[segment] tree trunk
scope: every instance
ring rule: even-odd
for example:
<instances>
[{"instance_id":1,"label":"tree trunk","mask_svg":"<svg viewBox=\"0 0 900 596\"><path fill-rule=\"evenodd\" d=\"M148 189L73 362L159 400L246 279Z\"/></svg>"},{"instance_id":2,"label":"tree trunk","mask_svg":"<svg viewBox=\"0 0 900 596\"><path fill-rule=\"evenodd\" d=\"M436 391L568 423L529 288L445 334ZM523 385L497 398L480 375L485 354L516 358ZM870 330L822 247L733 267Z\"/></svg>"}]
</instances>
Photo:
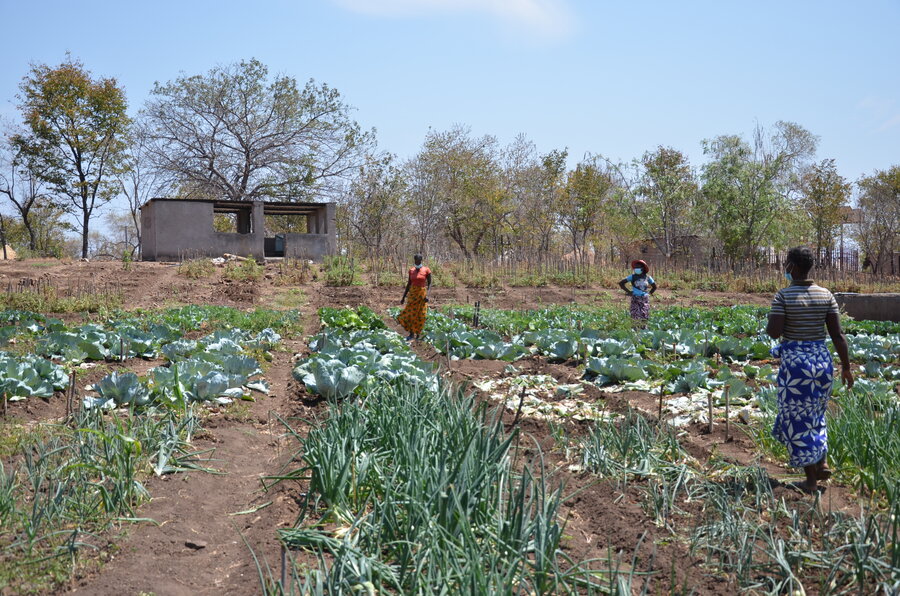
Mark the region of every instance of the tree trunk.
<instances>
[{"instance_id":1,"label":"tree trunk","mask_svg":"<svg viewBox=\"0 0 900 596\"><path fill-rule=\"evenodd\" d=\"M82 232L82 258L84 259L88 258L89 236L89 215L86 209L83 213Z\"/></svg>"},{"instance_id":2,"label":"tree trunk","mask_svg":"<svg viewBox=\"0 0 900 596\"><path fill-rule=\"evenodd\" d=\"M29 250L33 252L37 251L37 238L29 217L23 217L23 224L29 236Z\"/></svg>"},{"instance_id":3,"label":"tree trunk","mask_svg":"<svg viewBox=\"0 0 900 596\"><path fill-rule=\"evenodd\" d=\"M0 243L2 243L3 259L4 261L8 259L7 253L6 228L5 220L0 213Z\"/></svg>"}]
</instances>

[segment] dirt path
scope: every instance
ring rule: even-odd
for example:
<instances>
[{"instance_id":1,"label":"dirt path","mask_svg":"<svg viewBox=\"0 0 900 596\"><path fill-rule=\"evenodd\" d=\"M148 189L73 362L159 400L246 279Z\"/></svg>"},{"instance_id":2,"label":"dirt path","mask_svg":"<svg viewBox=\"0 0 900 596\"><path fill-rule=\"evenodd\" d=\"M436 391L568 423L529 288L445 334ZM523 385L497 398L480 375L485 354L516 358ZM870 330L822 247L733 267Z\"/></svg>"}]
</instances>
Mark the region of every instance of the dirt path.
<instances>
[{"instance_id":1,"label":"dirt path","mask_svg":"<svg viewBox=\"0 0 900 596\"><path fill-rule=\"evenodd\" d=\"M114 595L150 593L172 595L219 594L255 594L261 591L256 566L245 539L259 556L277 570L280 564L280 549L276 537L276 529L294 524L298 510L295 497L284 484L264 493L261 479L278 472L296 448L296 442L283 437L285 428L274 417L274 412L286 418L298 413L298 404L288 391L292 355L299 342L287 342L288 351L278 351L265 376L272 385L272 395L260 399L234 414L213 414L204 421L204 429L192 444L196 450L215 449L209 466L218 470L219 474L199 472L180 473L153 479L146 485L153 499L138 510L137 515L155 520L156 525L142 524L127 529L125 537L118 542L118 551L97 575L81 579L70 593Z\"/></svg>"}]
</instances>

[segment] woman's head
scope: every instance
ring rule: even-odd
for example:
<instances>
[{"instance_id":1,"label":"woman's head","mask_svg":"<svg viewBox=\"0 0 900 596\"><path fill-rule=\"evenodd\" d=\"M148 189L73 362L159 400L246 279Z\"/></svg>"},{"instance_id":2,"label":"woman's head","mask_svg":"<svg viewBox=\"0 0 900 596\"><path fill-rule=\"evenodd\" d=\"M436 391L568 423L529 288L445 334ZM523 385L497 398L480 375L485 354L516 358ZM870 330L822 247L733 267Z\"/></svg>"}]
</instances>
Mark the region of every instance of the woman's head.
<instances>
[{"instance_id":1,"label":"woman's head","mask_svg":"<svg viewBox=\"0 0 900 596\"><path fill-rule=\"evenodd\" d=\"M422 265L423 259L422 255L418 253L414 255L414 263L417 267L418 266Z\"/></svg>"},{"instance_id":2,"label":"woman's head","mask_svg":"<svg viewBox=\"0 0 900 596\"><path fill-rule=\"evenodd\" d=\"M814 256L812 252L809 248L802 246L798 246L789 250L786 262L786 270L793 278L800 279L806 278L814 264Z\"/></svg>"},{"instance_id":3,"label":"woman's head","mask_svg":"<svg viewBox=\"0 0 900 596\"><path fill-rule=\"evenodd\" d=\"M630 263L632 270L636 273L641 274L645 274L649 272L649 267L645 260L634 260Z\"/></svg>"}]
</instances>

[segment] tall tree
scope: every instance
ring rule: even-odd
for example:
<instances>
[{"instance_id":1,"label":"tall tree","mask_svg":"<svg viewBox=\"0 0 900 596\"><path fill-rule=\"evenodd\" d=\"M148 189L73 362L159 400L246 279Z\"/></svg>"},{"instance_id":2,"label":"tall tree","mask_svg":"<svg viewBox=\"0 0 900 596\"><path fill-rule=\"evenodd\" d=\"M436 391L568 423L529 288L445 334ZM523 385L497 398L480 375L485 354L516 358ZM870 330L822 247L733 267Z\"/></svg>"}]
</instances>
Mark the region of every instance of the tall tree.
<instances>
[{"instance_id":1,"label":"tall tree","mask_svg":"<svg viewBox=\"0 0 900 596\"><path fill-rule=\"evenodd\" d=\"M350 110L337 90L311 80L301 89L290 76L277 76L270 80L267 67L256 59L211 69L204 75L184 76L165 84L156 84L144 109L153 155L158 166L174 174L182 187L200 195L233 200L249 200L267 197L283 200L301 200L338 187L337 182L360 165L365 150L374 140L373 132L364 132L350 117Z\"/></svg>"},{"instance_id":2,"label":"tall tree","mask_svg":"<svg viewBox=\"0 0 900 596\"><path fill-rule=\"evenodd\" d=\"M371 156L359 171L351 186L348 194L347 207L350 227L356 240L365 247L370 258L378 258L384 256L387 248L396 246L403 221L402 214L402 203L406 185L402 172L395 164L395 158L391 154L381 156Z\"/></svg>"},{"instance_id":3,"label":"tall tree","mask_svg":"<svg viewBox=\"0 0 900 596\"><path fill-rule=\"evenodd\" d=\"M406 181L405 206L409 214L410 228L409 232L412 238L415 251L433 255L437 238L440 232L436 228L440 225L445 203L442 197L437 170L437 165L421 152L403 165L403 175Z\"/></svg>"},{"instance_id":4,"label":"tall tree","mask_svg":"<svg viewBox=\"0 0 900 596\"><path fill-rule=\"evenodd\" d=\"M540 222L540 243L538 247L538 253L542 261L548 258L553 240L556 223L557 208L564 195L566 178L566 161L568 157L568 149L552 150L541 157L540 177L541 183L540 202L532 207L528 212L529 218L534 218L534 222Z\"/></svg>"},{"instance_id":5,"label":"tall tree","mask_svg":"<svg viewBox=\"0 0 900 596\"><path fill-rule=\"evenodd\" d=\"M750 143L738 136L723 136L703 141L704 153L712 159L704 166L702 176L703 224L709 226L729 259L754 259L758 247L770 245L777 234L777 229L789 210L790 201L799 188L799 171L815 153L818 138L798 125L786 122L778 122L770 133L758 126Z\"/></svg>"},{"instance_id":6,"label":"tall tree","mask_svg":"<svg viewBox=\"0 0 900 596\"><path fill-rule=\"evenodd\" d=\"M128 219L131 223L130 228L122 228L125 224L121 218L115 220L130 248L131 257L139 250L141 241L140 207L152 198L164 195L171 186L171 178L167 173L155 167L151 159L147 130L140 121L132 124L128 140L128 146L126 158L127 167L118 173L117 178L121 193L127 201Z\"/></svg>"},{"instance_id":7,"label":"tall tree","mask_svg":"<svg viewBox=\"0 0 900 596\"><path fill-rule=\"evenodd\" d=\"M616 188L613 175L602 164L605 160L588 156L568 174L564 191L558 206L557 215L559 223L567 233L570 239L574 257L583 263L588 259L588 239L600 226L605 212Z\"/></svg>"},{"instance_id":8,"label":"tall tree","mask_svg":"<svg viewBox=\"0 0 900 596\"><path fill-rule=\"evenodd\" d=\"M501 186L508 199L510 213L508 226L494 228L496 252L509 258L542 260L549 250L555 226L555 208L565 174L566 153L555 151L547 155L539 155L535 144L520 134L502 153L501 176Z\"/></svg>"},{"instance_id":9,"label":"tall tree","mask_svg":"<svg viewBox=\"0 0 900 596\"><path fill-rule=\"evenodd\" d=\"M29 164L27 155L12 140L14 135L10 135L3 138L0 148L0 195L5 196L15 209L24 228L27 233L27 247L32 252L38 252L38 231L34 217L34 213L39 205L48 202L49 198L44 192L45 182L37 175L36 164Z\"/></svg>"},{"instance_id":10,"label":"tall tree","mask_svg":"<svg viewBox=\"0 0 900 596\"><path fill-rule=\"evenodd\" d=\"M641 200L634 208L634 214L641 222L644 228L661 253L668 259L672 257L677 247L677 239L687 231L691 217L691 211L698 192L698 185L686 155L677 150L669 147L659 146L655 151L645 153L640 162L640 176L635 195Z\"/></svg>"},{"instance_id":11,"label":"tall tree","mask_svg":"<svg viewBox=\"0 0 900 596\"><path fill-rule=\"evenodd\" d=\"M858 204L860 215L855 235L858 242L875 273L882 272L894 274L900 272L900 263L895 264L893 256L900 248L900 164L862 178L858 183L859 191Z\"/></svg>"},{"instance_id":12,"label":"tall tree","mask_svg":"<svg viewBox=\"0 0 900 596\"><path fill-rule=\"evenodd\" d=\"M119 190L113 176L123 163L129 119L124 91L113 78L93 79L82 63L70 57L59 66L35 65L21 83L20 108L28 133L14 137L14 142L33 165L37 175L48 183L69 213L75 215L81 236L81 252L83 259L88 256L90 222L96 210L113 198Z\"/></svg>"},{"instance_id":13,"label":"tall tree","mask_svg":"<svg viewBox=\"0 0 900 596\"><path fill-rule=\"evenodd\" d=\"M438 191L443 199L442 222L447 235L457 246L465 258L469 259L481 251L482 243L493 228L504 225L509 212L509 205L499 183L499 170L496 139L489 135L474 139L469 128L457 125L445 132L429 132L418 158L430 178L429 184Z\"/></svg>"},{"instance_id":14,"label":"tall tree","mask_svg":"<svg viewBox=\"0 0 900 596\"><path fill-rule=\"evenodd\" d=\"M844 217L842 208L847 205L852 187L837 171L834 159L826 159L810 166L803 174L801 180L801 194L799 204L809 223L813 232L817 249L817 259L821 259L821 249L833 247L836 230L842 224Z\"/></svg>"}]
</instances>

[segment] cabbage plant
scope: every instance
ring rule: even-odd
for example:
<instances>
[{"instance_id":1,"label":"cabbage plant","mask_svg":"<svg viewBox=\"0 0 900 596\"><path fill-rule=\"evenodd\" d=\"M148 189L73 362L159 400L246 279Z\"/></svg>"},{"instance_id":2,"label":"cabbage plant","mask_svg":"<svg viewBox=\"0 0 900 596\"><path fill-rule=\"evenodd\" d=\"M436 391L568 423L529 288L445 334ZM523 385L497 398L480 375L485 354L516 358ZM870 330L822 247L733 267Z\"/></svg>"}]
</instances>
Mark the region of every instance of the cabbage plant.
<instances>
[{"instance_id":1,"label":"cabbage plant","mask_svg":"<svg viewBox=\"0 0 900 596\"><path fill-rule=\"evenodd\" d=\"M113 401L116 406L128 405L135 406L144 406L151 402L151 395L149 390L135 373L130 372L122 373L116 371L108 375L93 385L93 390L105 401Z\"/></svg>"}]
</instances>

